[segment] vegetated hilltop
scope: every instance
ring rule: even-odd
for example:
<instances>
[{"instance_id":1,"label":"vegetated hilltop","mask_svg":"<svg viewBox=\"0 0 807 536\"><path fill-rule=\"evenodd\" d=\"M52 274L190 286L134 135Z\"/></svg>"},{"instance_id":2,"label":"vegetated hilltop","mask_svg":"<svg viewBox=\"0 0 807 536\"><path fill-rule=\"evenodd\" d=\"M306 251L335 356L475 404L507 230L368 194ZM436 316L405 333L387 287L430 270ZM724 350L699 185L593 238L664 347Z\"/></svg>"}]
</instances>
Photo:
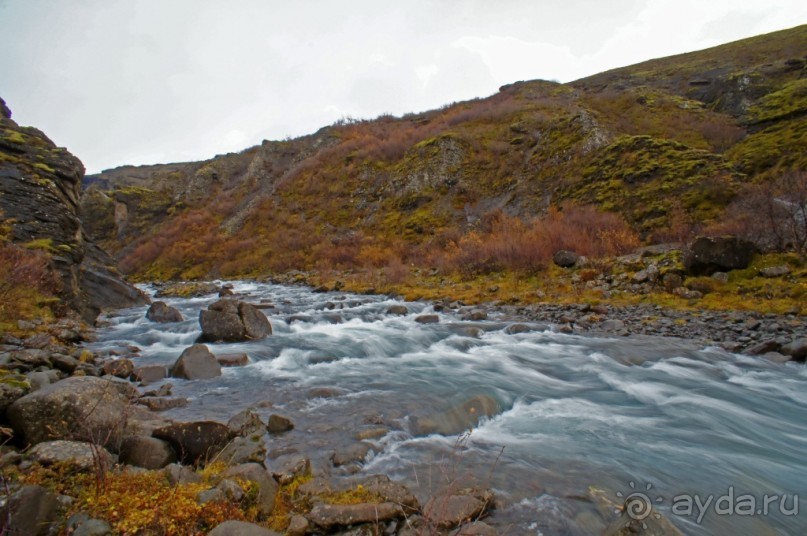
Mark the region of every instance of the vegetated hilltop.
<instances>
[{"instance_id":1,"label":"vegetated hilltop","mask_svg":"<svg viewBox=\"0 0 807 536\"><path fill-rule=\"evenodd\" d=\"M86 178L82 207L89 232L118 257L124 271L145 279L253 276L296 269L377 271L387 278L403 278L413 265L442 273L541 270L556 249L569 248L591 256L617 254L644 243L685 239L698 229L749 234L767 247L781 246L775 233L764 233L753 201L771 195L784 179L804 182L807 162L807 25L701 51L647 62L565 84L536 80L506 85L495 95L416 114L337 123L308 136L284 141L268 141L237 154L221 155L205 162L119 168Z\"/></svg>"},{"instance_id":2,"label":"vegetated hilltop","mask_svg":"<svg viewBox=\"0 0 807 536\"><path fill-rule=\"evenodd\" d=\"M64 148L57 147L43 132L31 127L20 127L11 118L11 112L0 98L0 332L16 329L16 320L37 317L51 309L58 313L72 310L93 321L102 309L127 306L145 302L145 297L136 289L121 279L114 268L114 261L86 236L78 214L84 168L81 162Z\"/></svg>"}]
</instances>

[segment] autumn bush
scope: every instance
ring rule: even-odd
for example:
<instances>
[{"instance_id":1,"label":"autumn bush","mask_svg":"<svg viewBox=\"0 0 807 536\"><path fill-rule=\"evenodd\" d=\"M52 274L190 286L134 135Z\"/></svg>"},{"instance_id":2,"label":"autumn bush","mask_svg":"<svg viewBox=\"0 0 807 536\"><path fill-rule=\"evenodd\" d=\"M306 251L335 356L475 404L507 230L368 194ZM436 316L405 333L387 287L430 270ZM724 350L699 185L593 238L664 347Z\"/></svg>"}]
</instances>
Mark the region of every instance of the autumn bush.
<instances>
[{"instance_id":1,"label":"autumn bush","mask_svg":"<svg viewBox=\"0 0 807 536\"><path fill-rule=\"evenodd\" d=\"M434 263L444 272L458 271L467 274L477 274L508 270L518 272L535 272L545 267L551 260L555 252L562 249L568 249L589 257L599 257L623 254L636 248L639 244L638 236L617 214L601 212L590 206L566 206L561 209L552 209L543 217L527 221L496 211L483 218L479 229L472 231L453 241L434 256Z\"/></svg>"},{"instance_id":2,"label":"autumn bush","mask_svg":"<svg viewBox=\"0 0 807 536\"><path fill-rule=\"evenodd\" d=\"M50 311L45 305L51 302L61 289L61 281L52 268L48 253L40 249L31 249L10 241L10 224L6 221L0 228L0 332L14 330L18 319L28 319L38 316L49 315Z\"/></svg>"},{"instance_id":3,"label":"autumn bush","mask_svg":"<svg viewBox=\"0 0 807 536\"><path fill-rule=\"evenodd\" d=\"M731 234L745 238L753 242L763 251L794 251L804 258L807 254L807 172L802 170L791 170L780 173L777 178L758 184L749 185L728 208L724 219L708 227L705 232L712 234Z\"/></svg>"}]
</instances>

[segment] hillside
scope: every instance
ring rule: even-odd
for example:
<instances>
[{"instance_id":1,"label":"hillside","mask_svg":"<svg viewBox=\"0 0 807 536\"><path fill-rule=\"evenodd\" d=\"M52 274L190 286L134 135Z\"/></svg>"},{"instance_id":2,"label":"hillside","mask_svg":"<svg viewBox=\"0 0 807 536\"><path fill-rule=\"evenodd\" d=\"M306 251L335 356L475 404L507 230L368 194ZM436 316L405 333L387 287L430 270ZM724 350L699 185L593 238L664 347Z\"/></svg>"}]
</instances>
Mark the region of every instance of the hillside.
<instances>
[{"instance_id":1,"label":"hillside","mask_svg":"<svg viewBox=\"0 0 807 536\"><path fill-rule=\"evenodd\" d=\"M265 275L293 270L359 270L385 281L403 279L415 268L469 275L504 270L534 273L546 267L556 249L568 248L590 256L622 254L639 245L685 239L700 230L729 231L755 238L762 247L784 246L749 222L748 202L779 185L782 176L804 181L807 158L807 25L692 53L642 63L565 84L536 80L507 85L494 95L418 114L337 123L303 138L275 141L201 162L118 168L85 178L82 211L89 233L118 258L122 270L143 279L187 279Z\"/></svg>"},{"instance_id":2,"label":"hillside","mask_svg":"<svg viewBox=\"0 0 807 536\"><path fill-rule=\"evenodd\" d=\"M114 261L87 237L78 214L84 168L81 162L64 148L57 147L44 133L32 127L20 127L11 117L11 111L0 98L0 303L0 333L16 328L16 321L40 316L48 312L62 313L72 310L91 322L102 310L145 303L146 299L137 289L122 280L114 267Z\"/></svg>"}]
</instances>

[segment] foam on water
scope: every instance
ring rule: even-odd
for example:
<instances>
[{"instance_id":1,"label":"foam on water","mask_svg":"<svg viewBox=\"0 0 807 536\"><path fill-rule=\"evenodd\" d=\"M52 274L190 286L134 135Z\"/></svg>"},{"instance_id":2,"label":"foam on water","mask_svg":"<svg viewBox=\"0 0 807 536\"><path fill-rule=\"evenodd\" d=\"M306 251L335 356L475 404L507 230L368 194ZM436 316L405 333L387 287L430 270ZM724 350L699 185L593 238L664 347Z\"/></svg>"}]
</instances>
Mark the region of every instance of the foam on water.
<instances>
[{"instance_id":1,"label":"foam on water","mask_svg":"<svg viewBox=\"0 0 807 536\"><path fill-rule=\"evenodd\" d=\"M594 528L579 521L593 514L591 503L564 498L584 494L589 485L624 491L630 482L649 482L666 498L681 492L720 493L733 484L757 495L772 490L807 495L807 422L807 367L730 354L718 348L699 348L686 341L669 339L585 337L540 330L510 335L503 330L507 323L496 320L467 323L451 312L439 312L439 324L418 325L414 317L433 310L429 304L339 293L315 294L304 289L234 281L234 291L248 301L271 301L276 308L264 310L273 325L274 335L262 341L209 345L215 353L247 352L253 361L246 367L225 369L222 377L193 383L172 379L176 395L190 398L190 405L166 412L172 418L224 420L263 399L271 404L261 412L281 411L295 421L295 430L272 439L274 449L295 449L330 471L328 453L355 443L356 432L371 426L385 426L381 436L369 441L376 452L367 459L363 471L388 473L422 491L425 475L436 475L448 460L459 460L463 470L488 479L506 500L497 515L512 523L511 534L584 534ZM133 345L141 347L142 362L169 364L199 336L198 314L219 297L212 295L189 300L165 299L183 313L186 322L158 325L144 320L145 307L121 311L100 334L96 349ZM500 408L476 423L470 436L416 435L416 420L456 414L476 396ZM688 519L671 519L691 534L747 533L750 526L740 517L710 516L700 526ZM782 534L807 534L805 519L774 516L763 520ZM390 305L406 305L409 313L399 317L385 314ZM310 397L314 388L331 388L332 395ZM303 320L286 323L295 315L305 315ZM669 515L669 503L659 507Z\"/></svg>"}]
</instances>

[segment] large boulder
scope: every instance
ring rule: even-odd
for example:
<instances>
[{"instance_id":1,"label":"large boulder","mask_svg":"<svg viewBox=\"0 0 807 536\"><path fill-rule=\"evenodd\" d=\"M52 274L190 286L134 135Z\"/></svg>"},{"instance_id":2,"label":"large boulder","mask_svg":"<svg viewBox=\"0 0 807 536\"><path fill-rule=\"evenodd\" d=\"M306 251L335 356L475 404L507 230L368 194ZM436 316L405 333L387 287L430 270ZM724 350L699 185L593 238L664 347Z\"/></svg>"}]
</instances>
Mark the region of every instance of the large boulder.
<instances>
[{"instance_id":1,"label":"large boulder","mask_svg":"<svg viewBox=\"0 0 807 536\"><path fill-rule=\"evenodd\" d=\"M121 448L120 457L120 461L129 465L140 467L151 470L160 469L176 461L177 457L176 453L168 442L154 437L142 436L129 436L124 439Z\"/></svg>"},{"instance_id":2,"label":"large boulder","mask_svg":"<svg viewBox=\"0 0 807 536\"><path fill-rule=\"evenodd\" d=\"M109 468L117 461L117 457L108 452L105 448L85 442L57 440L39 443L32 448L29 453L32 459L43 465L60 464L64 466L72 466L81 469L90 469L94 467Z\"/></svg>"},{"instance_id":3,"label":"large boulder","mask_svg":"<svg viewBox=\"0 0 807 536\"><path fill-rule=\"evenodd\" d=\"M59 503L55 494L38 485L22 487L9 498L0 521L0 533L4 534L17 535L35 536L52 534L57 520Z\"/></svg>"},{"instance_id":4,"label":"large boulder","mask_svg":"<svg viewBox=\"0 0 807 536\"><path fill-rule=\"evenodd\" d=\"M175 363L172 370L172 376L189 380L208 379L221 376L221 366L216 358L204 344L196 344L185 349Z\"/></svg>"},{"instance_id":5,"label":"large boulder","mask_svg":"<svg viewBox=\"0 0 807 536\"><path fill-rule=\"evenodd\" d=\"M7 414L13 429L27 443L32 444L59 439L89 441L116 450L121 441L131 407L131 400L138 395L136 390L130 383L88 376L75 376L57 382L16 400L8 409Z\"/></svg>"},{"instance_id":6,"label":"large boulder","mask_svg":"<svg viewBox=\"0 0 807 536\"><path fill-rule=\"evenodd\" d=\"M201 311L199 320L202 330L201 340L213 342L221 341L226 342L235 342L249 340L260 339L272 334L271 325L265 314L252 305L245 302L237 302L231 299L224 299L213 303L205 310Z\"/></svg>"},{"instance_id":7,"label":"large boulder","mask_svg":"<svg viewBox=\"0 0 807 536\"><path fill-rule=\"evenodd\" d=\"M736 269L743 269L748 267L757 251L756 246L750 242L737 237L729 236L714 237L700 236L688 245L684 253L683 262L687 272L693 275L710 275L716 272L724 272Z\"/></svg>"},{"instance_id":8,"label":"large boulder","mask_svg":"<svg viewBox=\"0 0 807 536\"><path fill-rule=\"evenodd\" d=\"M558 250L553 256L553 261L557 266L565 268L569 268L575 266L579 259L579 255L572 251L568 250Z\"/></svg>"},{"instance_id":9,"label":"large boulder","mask_svg":"<svg viewBox=\"0 0 807 536\"><path fill-rule=\"evenodd\" d=\"M196 422L174 423L157 429L152 432L153 437L167 441L178 454L180 461L187 464L202 465L215 458L233 437L232 433L226 425L215 421L194 421Z\"/></svg>"},{"instance_id":10,"label":"large boulder","mask_svg":"<svg viewBox=\"0 0 807 536\"><path fill-rule=\"evenodd\" d=\"M807 338L798 338L784 345L781 349L782 353L788 356L795 361L804 362L807 358Z\"/></svg>"},{"instance_id":11,"label":"large boulder","mask_svg":"<svg viewBox=\"0 0 807 536\"><path fill-rule=\"evenodd\" d=\"M179 310L166 304L164 301L156 301L151 304L146 314L147 319L154 322L163 323L182 322L184 319Z\"/></svg>"}]
</instances>

